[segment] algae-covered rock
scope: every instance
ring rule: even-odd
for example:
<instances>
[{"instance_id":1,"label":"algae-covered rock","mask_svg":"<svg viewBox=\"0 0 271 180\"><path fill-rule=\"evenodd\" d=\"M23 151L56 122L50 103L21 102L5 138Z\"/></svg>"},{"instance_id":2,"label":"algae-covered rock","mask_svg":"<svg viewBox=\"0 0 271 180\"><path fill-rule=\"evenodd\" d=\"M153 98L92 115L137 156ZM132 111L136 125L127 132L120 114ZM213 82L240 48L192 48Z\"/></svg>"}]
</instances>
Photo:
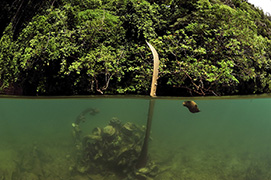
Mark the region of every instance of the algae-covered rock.
<instances>
[{"instance_id":1,"label":"algae-covered rock","mask_svg":"<svg viewBox=\"0 0 271 180\"><path fill-rule=\"evenodd\" d=\"M110 125L107 126L103 128L103 133L107 136L113 136L114 135L116 131L114 127Z\"/></svg>"},{"instance_id":2,"label":"algae-covered rock","mask_svg":"<svg viewBox=\"0 0 271 180\"><path fill-rule=\"evenodd\" d=\"M157 167L150 163L145 169L136 170L135 166L139 157L144 138L145 132L145 127L137 125L131 122L127 122L123 123L118 119L114 117L110 120L109 124L104 127L98 127L94 128L91 134L85 135L81 143L83 146L81 153L82 153L78 162L77 168L72 168L78 171L78 173L102 174L105 172L113 172L122 176L134 178L139 175L143 177L150 177L154 176Z\"/></svg>"}]
</instances>

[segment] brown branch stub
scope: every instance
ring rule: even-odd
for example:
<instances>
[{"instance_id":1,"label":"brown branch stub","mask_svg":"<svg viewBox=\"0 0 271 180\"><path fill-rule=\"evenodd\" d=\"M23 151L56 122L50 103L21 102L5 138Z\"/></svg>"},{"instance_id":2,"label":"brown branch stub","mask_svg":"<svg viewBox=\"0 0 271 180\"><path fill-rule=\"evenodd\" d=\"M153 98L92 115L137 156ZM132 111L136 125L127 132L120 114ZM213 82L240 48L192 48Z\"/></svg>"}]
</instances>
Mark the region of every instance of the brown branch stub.
<instances>
[{"instance_id":1,"label":"brown branch stub","mask_svg":"<svg viewBox=\"0 0 271 180\"><path fill-rule=\"evenodd\" d=\"M95 75L94 78L96 86L96 91L102 94L103 94L103 91L99 88L98 81Z\"/></svg>"},{"instance_id":2,"label":"brown branch stub","mask_svg":"<svg viewBox=\"0 0 271 180\"><path fill-rule=\"evenodd\" d=\"M103 87L102 89L103 91L107 89L109 85L109 83L111 79L114 74L113 72L108 78L106 76L106 83Z\"/></svg>"}]
</instances>

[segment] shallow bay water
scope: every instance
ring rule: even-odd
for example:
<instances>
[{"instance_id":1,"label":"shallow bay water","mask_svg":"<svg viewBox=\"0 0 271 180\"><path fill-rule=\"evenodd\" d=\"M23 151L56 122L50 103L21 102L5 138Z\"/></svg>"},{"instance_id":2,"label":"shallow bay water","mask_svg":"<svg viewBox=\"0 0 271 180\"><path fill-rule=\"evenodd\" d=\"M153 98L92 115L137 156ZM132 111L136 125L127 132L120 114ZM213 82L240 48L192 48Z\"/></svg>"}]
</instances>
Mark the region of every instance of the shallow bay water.
<instances>
[{"instance_id":1,"label":"shallow bay water","mask_svg":"<svg viewBox=\"0 0 271 180\"><path fill-rule=\"evenodd\" d=\"M219 179L236 180L252 180L257 179L266 180L271 179L271 125L271 98L254 98L219 98L208 99L204 98L194 99L197 103L201 112L197 113L190 113L186 107L182 106L183 98L175 98L155 99L154 113L152 122L151 139L149 146L149 153L151 160L157 164L160 170L155 179L160 180L164 179L183 180L215 180ZM84 109L91 108L99 109L99 113L94 116L87 114L85 122L80 124L83 134L88 134L92 132L93 128L106 126L112 118L116 117L123 122L130 122L140 125L145 125L148 117L149 99L145 98L120 98L116 97L106 98L68 98L34 98L30 99L24 98L0 98L0 179L110 179L114 179L114 175L99 174L87 175L71 172L71 167L77 159L74 155L75 146L72 134L72 124Z\"/></svg>"}]
</instances>

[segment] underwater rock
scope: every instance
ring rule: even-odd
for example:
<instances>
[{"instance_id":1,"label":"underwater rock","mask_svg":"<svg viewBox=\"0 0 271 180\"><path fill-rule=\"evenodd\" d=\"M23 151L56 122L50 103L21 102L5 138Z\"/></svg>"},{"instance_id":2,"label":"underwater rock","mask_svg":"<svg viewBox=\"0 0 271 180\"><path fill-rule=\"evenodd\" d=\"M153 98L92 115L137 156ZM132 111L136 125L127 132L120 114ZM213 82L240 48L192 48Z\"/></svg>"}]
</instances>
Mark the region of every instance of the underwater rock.
<instances>
[{"instance_id":1,"label":"underwater rock","mask_svg":"<svg viewBox=\"0 0 271 180\"><path fill-rule=\"evenodd\" d=\"M183 106L187 107L191 113L195 113L200 112L200 111L197 105L194 101L184 101L183 104Z\"/></svg>"},{"instance_id":2,"label":"underwater rock","mask_svg":"<svg viewBox=\"0 0 271 180\"><path fill-rule=\"evenodd\" d=\"M72 128L73 126L74 131L76 134L81 132L81 130L78 124L72 123Z\"/></svg>"},{"instance_id":3,"label":"underwater rock","mask_svg":"<svg viewBox=\"0 0 271 180\"><path fill-rule=\"evenodd\" d=\"M92 134L96 136L101 136L102 132L101 128L97 127L93 129Z\"/></svg>"},{"instance_id":4,"label":"underwater rock","mask_svg":"<svg viewBox=\"0 0 271 180\"><path fill-rule=\"evenodd\" d=\"M110 125L107 126L103 128L103 133L108 136L113 136L114 135L116 131L114 127Z\"/></svg>"},{"instance_id":5,"label":"underwater rock","mask_svg":"<svg viewBox=\"0 0 271 180\"><path fill-rule=\"evenodd\" d=\"M84 136L83 141L82 139L82 144L83 146L87 146L88 143L92 143L94 141L101 141L102 139L102 137L101 136L91 135L93 134Z\"/></svg>"},{"instance_id":6,"label":"underwater rock","mask_svg":"<svg viewBox=\"0 0 271 180\"><path fill-rule=\"evenodd\" d=\"M91 134L85 135L81 143L83 148L80 152L82 154L78 158L78 163L73 169L79 173L99 174L103 174L105 172L113 172L116 174L126 177L130 176L133 179L135 179L136 173L135 166L138 158L140 154L144 138L145 132L145 126L139 126L131 122L127 122L123 124L120 120L116 118L112 118L107 126L102 128L98 127L94 128ZM139 174L144 174L141 176L152 176L153 166L147 166L147 172L139 172Z\"/></svg>"},{"instance_id":7,"label":"underwater rock","mask_svg":"<svg viewBox=\"0 0 271 180\"><path fill-rule=\"evenodd\" d=\"M149 162L147 166L139 169L135 171L135 175L137 178L138 179L153 179L158 173L159 175L159 170L157 166L154 162Z\"/></svg>"},{"instance_id":8,"label":"underwater rock","mask_svg":"<svg viewBox=\"0 0 271 180\"><path fill-rule=\"evenodd\" d=\"M130 122L126 122L122 127L122 132L126 134L127 135L131 135L133 132L133 124Z\"/></svg>"},{"instance_id":9,"label":"underwater rock","mask_svg":"<svg viewBox=\"0 0 271 180\"><path fill-rule=\"evenodd\" d=\"M117 117L114 117L110 120L109 125L110 125L116 128L120 128L122 123L121 122Z\"/></svg>"}]
</instances>

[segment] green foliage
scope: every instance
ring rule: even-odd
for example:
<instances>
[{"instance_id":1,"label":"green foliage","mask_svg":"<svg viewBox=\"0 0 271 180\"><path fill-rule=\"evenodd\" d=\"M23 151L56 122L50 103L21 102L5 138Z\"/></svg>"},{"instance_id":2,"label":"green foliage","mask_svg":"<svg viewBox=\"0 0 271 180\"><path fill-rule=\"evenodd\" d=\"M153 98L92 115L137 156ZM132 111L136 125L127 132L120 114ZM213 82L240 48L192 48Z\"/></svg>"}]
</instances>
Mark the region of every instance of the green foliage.
<instances>
[{"instance_id":1,"label":"green foliage","mask_svg":"<svg viewBox=\"0 0 271 180\"><path fill-rule=\"evenodd\" d=\"M121 18L123 25L126 30L126 36L129 40L140 41L138 40L151 39L157 37L157 30L161 29L162 27L165 23L163 19L162 18L162 14L159 13L160 9L160 7L156 4L151 5L149 2L145 1L141 1L129 0L125 8L125 12L124 10L123 15Z\"/></svg>"},{"instance_id":2,"label":"green foliage","mask_svg":"<svg viewBox=\"0 0 271 180\"><path fill-rule=\"evenodd\" d=\"M251 17L247 12L240 9L234 9L223 4L213 4L207 0L199 0L197 10L193 13L193 17L188 17L192 20L186 26L186 18L177 19L177 22L174 22L171 29L168 34L157 40L157 44L159 44L160 54L163 54L163 60L164 65L163 70L168 80L166 83L171 86L187 89L191 94L205 95L208 94L225 94L266 92L266 86L270 86L269 76L267 75L269 70L270 62L266 57L267 52L270 47L270 40L257 34L257 27Z\"/></svg>"},{"instance_id":3,"label":"green foliage","mask_svg":"<svg viewBox=\"0 0 271 180\"><path fill-rule=\"evenodd\" d=\"M53 6L39 13L24 27L18 27L21 31L14 34L12 22L7 26L0 40L0 80L2 88L7 87L15 82L22 86L25 94L31 95L36 94L48 95L69 94L109 94L124 93L149 94L153 66L152 55L145 42L146 40L151 42L157 50L161 60L157 95L212 95L262 93L271 91L270 69L271 47L271 18L258 9L241 0L228 1L210 0L172 0L168 1L124 0L89 0L85 1L73 0L67 1L58 1L58 6Z\"/></svg>"},{"instance_id":4,"label":"green foliage","mask_svg":"<svg viewBox=\"0 0 271 180\"><path fill-rule=\"evenodd\" d=\"M58 94L62 93L69 94L87 93L99 91L107 89L110 80L114 79L119 82L121 72L121 63L124 57L121 54L123 48L120 42L124 33L118 17L113 15L107 11L99 9L81 11L76 7L67 4L60 9L56 8L48 9L46 14L35 16L31 22L25 27L14 44L10 44L12 37L8 34L2 37L1 43L9 44L9 46L4 46L1 55L5 57L2 62L7 63L11 61L16 62L19 66L20 75L18 80L24 86L31 87L32 91L24 93L29 94L37 93L38 94ZM9 60L7 55L3 54L4 50L8 51L8 48L14 48L16 53ZM73 21L71 23L68 17L72 17ZM10 74L13 74L13 70L9 70ZM93 89L94 85L98 89ZM4 78L10 80L13 78ZM81 87L84 83L84 88Z\"/></svg>"},{"instance_id":5,"label":"green foliage","mask_svg":"<svg viewBox=\"0 0 271 180\"><path fill-rule=\"evenodd\" d=\"M12 25L10 24L6 29L3 36L1 37L0 42L0 86L1 84L0 90L9 86L10 83L12 83L17 80L18 74L17 76L18 70L17 62L13 60L13 55L17 53L14 50L14 46L16 46L16 45L13 41L12 29Z\"/></svg>"}]
</instances>

